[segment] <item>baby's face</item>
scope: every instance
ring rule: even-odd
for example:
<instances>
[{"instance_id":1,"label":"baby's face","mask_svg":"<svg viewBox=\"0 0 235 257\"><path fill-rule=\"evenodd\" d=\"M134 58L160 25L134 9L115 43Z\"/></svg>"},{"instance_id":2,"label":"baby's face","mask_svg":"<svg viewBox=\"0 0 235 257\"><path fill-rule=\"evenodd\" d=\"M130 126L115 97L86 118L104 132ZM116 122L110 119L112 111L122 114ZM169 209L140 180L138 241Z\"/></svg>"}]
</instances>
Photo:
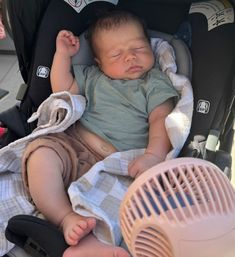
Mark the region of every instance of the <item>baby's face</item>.
<instances>
[{"instance_id":1,"label":"baby's face","mask_svg":"<svg viewBox=\"0 0 235 257\"><path fill-rule=\"evenodd\" d=\"M98 32L96 36L95 43L96 50L97 56L96 60L101 70L109 77L113 79L137 79L139 78L153 67L154 63L154 56L150 45L148 40L147 40L141 27L135 23L128 23L122 25L117 28L110 30L103 30Z\"/></svg>"}]
</instances>

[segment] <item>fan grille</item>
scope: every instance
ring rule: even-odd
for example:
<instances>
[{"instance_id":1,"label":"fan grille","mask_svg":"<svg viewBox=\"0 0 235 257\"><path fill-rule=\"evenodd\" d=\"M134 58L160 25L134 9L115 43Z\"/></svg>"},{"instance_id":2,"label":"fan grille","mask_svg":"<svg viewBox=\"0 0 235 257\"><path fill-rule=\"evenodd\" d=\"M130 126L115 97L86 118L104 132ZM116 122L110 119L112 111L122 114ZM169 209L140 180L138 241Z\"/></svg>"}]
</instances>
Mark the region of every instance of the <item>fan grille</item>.
<instances>
[{"instance_id":1,"label":"fan grille","mask_svg":"<svg viewBox=\"0 0 235 257\"><path fill-rule=\"evenodd\" d=\"M150 257L173 257L173 255L172 248L166 235L155 228L149 227L144 228L146 229L141 230L136 238L135 243L135 256L140 257L145 257L143 256Z\"/></svg>"},{"instance_id":2,"label":"fan grille","mask_svg":"<svg viewBox=\"0 0 235 257\"><path fill-rule=\"evenodd\" d=\"M182 227L199 220L215 215L225 215L234 212L235 206L235 194L234 190L226 176L214 165L207 161L191 158L179 158L158 165L147 171L132 184L125 197L122 203L120 211L120 219L123 235L129 249L135 239L134 246L136 256L142 256L155 257L162 256L172 257L171 246L163 232L159 233L158 224L166 224L172 227ZM155 221L152 227L149 222L153 216ZM141 232L133 238L133 230ZM148 234L148 240L145 239Z\"/></svg>"}]
</instances>

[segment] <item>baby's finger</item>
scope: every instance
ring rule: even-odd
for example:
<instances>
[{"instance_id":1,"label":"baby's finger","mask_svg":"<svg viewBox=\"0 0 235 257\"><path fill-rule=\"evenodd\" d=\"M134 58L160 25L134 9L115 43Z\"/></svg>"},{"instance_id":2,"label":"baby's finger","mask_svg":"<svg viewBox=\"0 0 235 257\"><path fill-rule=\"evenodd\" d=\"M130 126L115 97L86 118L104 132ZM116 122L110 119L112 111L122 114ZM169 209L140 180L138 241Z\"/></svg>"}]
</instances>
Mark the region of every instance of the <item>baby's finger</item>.
<instances>
[{"instance_id":1,"label":"baby's finger","mask_svg":"<svg viewBox=\"0 0 235 257\"><path fill-rule=\"evenodd\" d=\"M73 46L77 45L78 40L75 38L77 37L72 34L71 34L67 36L69 37L67 38L71 41L70 42Z\"/></svg>"},{"instance_id":2,"label":"baby's finger","mask_svg":"<svg viewBox=\"0 0 235 257\"><path fill-rule=\"evenodd\" d=\"M135 160L131 161L128 165L128 170L130 170L133 166L135 162Z\"/></svg>"},{"instance_id":3,"label":"baby's finger","mask_svg":"<svg viewBox=\"0 0 235 257\"><path fill-rule=\"evenodd\" d=\"M135 164L136 163L131 163L128 167L128 172L129 176L131 176L132 178L136 178L135 177L138 172L138 170Z\"/></svg>"},{"instance_id":4,"label":"baby's finger","mask_svg":"<svg viewBox=\"0 0 235 257\"><path fill-rule=\"evenodd\" d=\"M64 31L66 32L66 36L69 37L74 36L72 32L68 30Z\"/></svg>"},{"instance_id":5,"label":"baby's finger","mask_svg":"<svg viewBox=\"0 0 235 257\"><path fill-rule=\"evenodd\" d=\"M65 37L66 38L70 36L71 34L71 32L67 30L62 30L58 33L58 37Z\"/></svg>"},{"instance_id":6,"label":"baby's finger","mask_svg":"<svg viewBox=\"0 0 235 257\"><path fill-rule=\"evenodd\" d=\"M80 45L79 40L80 39L76 36L74 36L73 45L79 46Z\"/></svg>"}]
</instances>

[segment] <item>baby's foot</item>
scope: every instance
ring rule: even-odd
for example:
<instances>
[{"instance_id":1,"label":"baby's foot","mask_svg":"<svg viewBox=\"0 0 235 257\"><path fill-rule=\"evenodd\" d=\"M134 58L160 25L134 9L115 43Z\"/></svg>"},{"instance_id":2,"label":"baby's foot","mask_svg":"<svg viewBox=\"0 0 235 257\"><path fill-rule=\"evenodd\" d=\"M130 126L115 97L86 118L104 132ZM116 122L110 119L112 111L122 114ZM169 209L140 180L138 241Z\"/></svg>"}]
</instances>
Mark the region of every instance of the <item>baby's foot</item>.
<instances>
[{"instance_id":1,"label":"baby's foot","mask_svg":"<svg viewBox=\"0 0 235 257\"><path fill-rule=\"evenodd\" d=\"M96 222L95 218L89 218L83 217L77 214L77 213L72 212L70 213L64 217L62 224L62 228L64 233L65 241L70 245L75 245L85 236L90 233L93 228L95 227L96 223Z\"/></svg>"}]
</instances>

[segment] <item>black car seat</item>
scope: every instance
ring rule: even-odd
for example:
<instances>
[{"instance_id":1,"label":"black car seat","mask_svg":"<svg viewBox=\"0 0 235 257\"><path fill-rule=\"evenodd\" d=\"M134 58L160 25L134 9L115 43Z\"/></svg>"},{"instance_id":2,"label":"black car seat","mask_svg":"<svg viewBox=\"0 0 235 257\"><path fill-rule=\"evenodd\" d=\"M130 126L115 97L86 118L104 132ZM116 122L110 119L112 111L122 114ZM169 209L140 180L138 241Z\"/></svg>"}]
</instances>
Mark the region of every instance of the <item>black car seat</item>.
<instances>
[{"instance_id":1,"label":"black car seat","mask_svg":"<svg viewBox=\"0 0 235 257\"><path fill-rule=\"evenodd\" d=\"M214 5L210 6L211 2L207 3L193 4L190 10L189 20L192 32L191 45L191 50L193 65L192 83L194 92L194 111L191 130L190 134L181 155L184 156L191 156L205 159L217 164L231 179L231 166L232 158L231 153L234 134L235 98L235 34L234 11L234 3L227 1L223 3L228 6L223 10L216 10L213 15L205 12L205 8L214 8Z\"/></svg>"},{"instance_id":2,"label":"black car seat","mask_svg":"<svg viewBox=\"0 0 235 257\"><path fill-rule=\"evenodd\" d=\"M121 7L132 11L146 19L148 26L152 29L166 32L173 35L173 40L179 42L185 41L187 43L191 53L193 65L192 74L192 83L194 92L195 102L192 128L187 141L180 155L183 156L191 156L210 160L220 166L230 178L231 174L231 144L233 136L234 113L235 71L235 26L234 21L230 23L224 23L220 26L215 26L212 30L208 30L208 21L204 14L199 12L192 12L188 15L192 1L182 0L178 1L174 0L144 0L120 0L118 4ZM76 22L76 27L74 21L69 25L62 21L56 28L52 38L46 40L46 46L53 45L49 47L51 59L54 47L53 43L58 30L64 27L72 30L79 34L86 28L92 19L94 11L108 9L115 7L102 1L99 9L95 4L89 5L84 10L83 16L68 8L62 0L52 0L44 5L45 11L42 16L40 23L40 27L37 33L37 40L33 47L34 51L33 57L30 58L30 63L26 82L28 86L21 105L17 110L18 111L20 120L23 120L24 133L20 135L29 133L33 129L27 126L25 121L37 107L50 93L50 89L46 83L44 92L43 85L39 91L44 95L39 95L38 89L39 85L33 82L36 69L38 66L36 58L38 48L41 48L39 42L40 34L49 33L43 27L48 25L50 20L54 22L62 15L54 11L57 9L63 13L64 18L67 12L69 18L73 17ZM15 216L10 220L6 233L8 239L21 247L25 248L34 256L60 256L59 253L54 251L53 244L48 244L48 240L54 240L61 245L60 254L67 246L56 228L52 228L50 223L46 222L34 217L26 216ZM40 230L45 233L48 229L48 238L42 238L41 234L34 232ZM3 115L0 115L0 120L7 116L9 117L7 112ZM177 60L182 56L182 52L178 55ZM54 19L49 13L53 11ZM231 0L232 9L234 9L234 4ZM188 56L188 51L186 50L186 56ZM50 23L50 29L53 24ZM37 255L39 251L41 255Z\"/></svg>"}]
</instances>

